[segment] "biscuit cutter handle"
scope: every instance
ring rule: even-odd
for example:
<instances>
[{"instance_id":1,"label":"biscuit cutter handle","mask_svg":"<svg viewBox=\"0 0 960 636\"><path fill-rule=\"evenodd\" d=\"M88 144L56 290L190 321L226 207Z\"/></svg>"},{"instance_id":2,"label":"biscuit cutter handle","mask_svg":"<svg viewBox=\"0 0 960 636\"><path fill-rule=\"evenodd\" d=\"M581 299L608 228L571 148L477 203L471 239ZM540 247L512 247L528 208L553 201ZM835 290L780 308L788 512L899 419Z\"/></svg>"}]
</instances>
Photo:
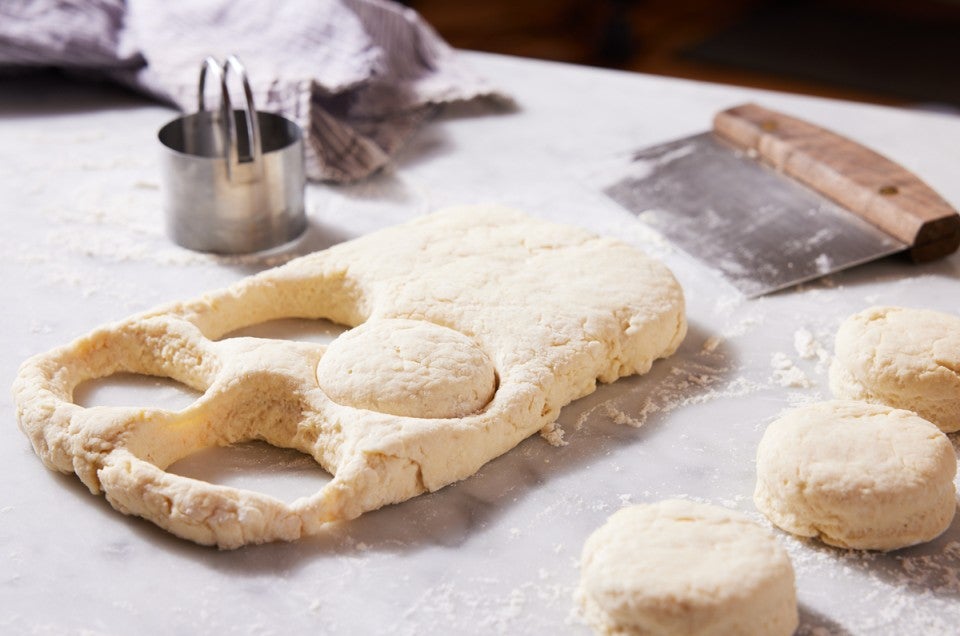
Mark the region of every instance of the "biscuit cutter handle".
<instances>
[{"instance_id":1,"label":"biscuit cutter handle","mask_svg":"<svg viewBox=\"0 0 960 636\"><path fill-rule=\"evenodd\" d=\"M951 205L915 175L889 159L849 139L810 123L754 104L743 104L718 113L714 118L713 129L716 134L740 149L755 155L779 171L836 202L893 237L907 244L910 255L915 262L929 261L954 253L960 246L960 216Z\"/></svg>"},{"instance_id":2,"label":"biscuit cutter handle","mask_svg":"<svg viewBox=\"0 0 960 636\"><path fill-rule=\"evenodd\" d=\"M214 74L219 85L220 99L219 119L223 130L224 140L223 145L228 177L232 179L241 163L252 163L256 169L262 166L262 150L261 135L252 92L245 67L235 55L229 55L221 66L214 57L207 57L202 61L198 84L198 112L206 111L206 84L208 73ZM235 73L239 79L243 90L244 106L243 111L249 150L244 156L240 155L238 130L228 86L228 78L231 72Z\"/></svg>"}]
</instances>

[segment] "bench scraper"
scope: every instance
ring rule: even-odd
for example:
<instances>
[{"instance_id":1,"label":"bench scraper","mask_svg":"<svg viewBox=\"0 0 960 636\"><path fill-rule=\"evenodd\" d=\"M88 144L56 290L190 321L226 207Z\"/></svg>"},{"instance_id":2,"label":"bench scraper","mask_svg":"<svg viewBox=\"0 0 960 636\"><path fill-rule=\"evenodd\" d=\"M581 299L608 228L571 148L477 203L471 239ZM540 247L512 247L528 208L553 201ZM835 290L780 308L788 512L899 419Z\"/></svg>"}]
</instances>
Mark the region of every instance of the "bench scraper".
<instances>
[{"instance_id":1,"label":"bench scraper","mask_svg":"<svg viewBox=\"0 0 960 636\"><path fill-rule=\"evenodd\" d=\"M890 160L850 140L809 123L750 103L717 113L712 131L635 152L628 175L605 189L606 194L638 216L687 253L719 270L734 286L751 298L905 250L915 262L929 261L950 254L960 246L960 217L955 209L916 176Z\"/></svg>"}]
</instances>

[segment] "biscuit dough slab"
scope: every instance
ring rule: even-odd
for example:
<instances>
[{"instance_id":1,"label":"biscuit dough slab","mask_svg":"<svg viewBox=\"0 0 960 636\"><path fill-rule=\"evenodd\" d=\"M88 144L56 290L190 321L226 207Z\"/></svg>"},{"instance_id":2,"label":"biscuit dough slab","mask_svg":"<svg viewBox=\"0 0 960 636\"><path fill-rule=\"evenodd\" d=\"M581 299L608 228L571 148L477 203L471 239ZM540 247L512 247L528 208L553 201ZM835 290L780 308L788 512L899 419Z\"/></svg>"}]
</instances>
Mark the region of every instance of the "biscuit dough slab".
<instances>
[{"instance_id":1,"label":"biscuit dough slab","mask_svg":"<svg viewBox=\"0 0 960 636\"><path fill-rule=\"evenodd\" d=\"M76 473L93 493L101 492L121 512L142 516L181 537L226 548L316 534L329 522L355 518L360 514L466 478L488 461L555 421L562 406L593 391L598 383L649 370L654 360L673 354L686 333L683 294L667 268L623 243L570 227L539 221L509 209L474 206L443 211L305 256L194 300L173 304L99 328L67 345L24 362L13 387L18 422L44 463L54 470ZM335 477L317 494L288 503L257 493L220 486L167 473L164 468L199 449L257 439L307 453ZM71 399L78 383L120 372L167 376L203 393L200 399L182 411L108 407L80 408ZM329 347L333 361L322 361L329 349L318 344L224 336L239 329L280 318L328 319L354 328ZM346 379L350 374L366 377L377 386Z\"/></svg>"},{"instance_id":2,"label":"biscuit dough slab","mask_svg":"<svg viewBox=\"0 0 960 636\"><path fill-rule=\"evenodd\" d=\"M787 412L768 427L758 447L755 504L776 526L800 536L817 537L829 545L859 549L889 551L932 540L949 528L957 506L954 481L957 463L951 442L936 426L911 412L866 402L837 400L808 405Z\"/></svg>"},{"instance_id":3,"label":"biscuit dough slab","mask_svg":"<svg viewBox=\"0 0 960 636\"><path fill-rule=\"evenodd\" d=\"M668 500L656 503L631 506L617 511L586 540L581 559L581 583L576 595L584 616L598 634L632 636L790 636L799 624L793 568L786 553L770 532L738 513L723 508L682 500Z\"/></svg>"},{"instance_id":4,"label":"biscuit dough slab","mask_svg":"<svg viewBox=\"0 0 960 636\"><path fill-rule=\"evenodd\" d=\"M960 430L960 316L929 310L887 306L869 308L848 318L838 329L835 342L835 356L830 369L830 387L834 397L868 401L913 411L948 433Z\"/></svg>"}]
</instances>

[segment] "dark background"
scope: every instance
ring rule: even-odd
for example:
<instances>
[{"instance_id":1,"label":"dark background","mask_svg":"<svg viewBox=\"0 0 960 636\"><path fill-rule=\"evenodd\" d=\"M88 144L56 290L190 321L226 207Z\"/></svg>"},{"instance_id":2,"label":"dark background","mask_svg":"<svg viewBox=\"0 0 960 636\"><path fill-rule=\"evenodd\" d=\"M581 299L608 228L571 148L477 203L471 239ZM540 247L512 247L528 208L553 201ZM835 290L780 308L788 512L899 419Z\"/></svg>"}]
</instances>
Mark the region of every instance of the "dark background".
<instances>
[{"instance_id":1,"label":"dark background","mask_svg":"<svg viewBox=\"0 0 960 636\"><path fill-rule=\"evenodd\" d=\"M409 0L405 3L419 11L454 47L703 80L894 105L926 107L960 114L960 0L479 0Z\"/></svg>"}]
</instances>

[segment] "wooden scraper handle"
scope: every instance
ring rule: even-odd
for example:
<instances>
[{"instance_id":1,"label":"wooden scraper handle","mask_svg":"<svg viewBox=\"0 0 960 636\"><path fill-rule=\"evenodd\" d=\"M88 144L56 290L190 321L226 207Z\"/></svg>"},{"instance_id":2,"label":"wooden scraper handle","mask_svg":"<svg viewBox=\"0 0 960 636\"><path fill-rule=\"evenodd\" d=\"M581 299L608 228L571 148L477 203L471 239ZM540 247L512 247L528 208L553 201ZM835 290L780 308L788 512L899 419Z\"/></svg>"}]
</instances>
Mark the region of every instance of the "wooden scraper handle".
<instances>
[{"instance_id":1,"label":"wooden scraper handle","mask_svg":"<svg viewBox=\"0 0 960 636\"><path fill-rule=\"evenodd\" d=\"M720 112L715 116L713 127L716 134L751 154L755 154L778 170L835 201L885 232L910 246L909 253L916 262L928 261L953 253L960 245L960 216L947 202L915 175L883 156L851 140L809 123L753 104L745 104Z\"/></svg>"}]
</instances>

